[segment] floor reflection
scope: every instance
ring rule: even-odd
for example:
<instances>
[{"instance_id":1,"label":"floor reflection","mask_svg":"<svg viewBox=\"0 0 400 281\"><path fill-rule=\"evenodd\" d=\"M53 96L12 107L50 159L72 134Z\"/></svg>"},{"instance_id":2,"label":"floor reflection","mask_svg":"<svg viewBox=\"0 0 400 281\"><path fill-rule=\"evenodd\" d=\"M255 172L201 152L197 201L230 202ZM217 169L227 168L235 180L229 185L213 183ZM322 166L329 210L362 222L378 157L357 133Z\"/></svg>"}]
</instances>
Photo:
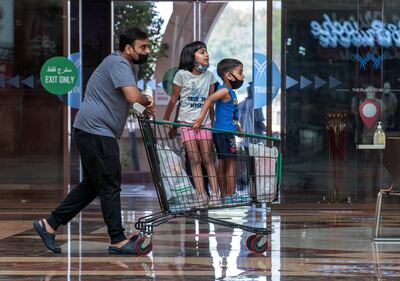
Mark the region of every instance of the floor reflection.
<instances>
[{"instance_id":1,"label":"floor reflection","mask_svg":"<svg viewBox=\"0 0 400 281\"><path fill-rule=\"evenodd\" d=\"M0 280L100 280L200 280L261 280L266 281L319 280L400 280L400 244L372 244L370 239L373 220L373 211L342 212L328 211L276 211L267 214L264 208L239 208L210 211L210 216L228 219L240 224L262 227L271 227L270 250L263 254L252 254L246 247L246 240L251 234L243 230L225 227L211 223L204 223L184 217L176 219L155 228L153 239L154 249L148 256L142 257L109 256L107 253L108 237L98 205L94 204L68 226L63 228L57 238L64 252L60 255L55 255L45 250L33 230L25 227L31 219L47 212L45 205L41 211L0 212L1 227L0 238ZM139 217L159 211L155 194L149 192L147 196L123 198L123 221L128 234L135 232L134 223ZM398 214L394 213L390 219L390 228L400 229Z\"/></svg>"}]
</instances>

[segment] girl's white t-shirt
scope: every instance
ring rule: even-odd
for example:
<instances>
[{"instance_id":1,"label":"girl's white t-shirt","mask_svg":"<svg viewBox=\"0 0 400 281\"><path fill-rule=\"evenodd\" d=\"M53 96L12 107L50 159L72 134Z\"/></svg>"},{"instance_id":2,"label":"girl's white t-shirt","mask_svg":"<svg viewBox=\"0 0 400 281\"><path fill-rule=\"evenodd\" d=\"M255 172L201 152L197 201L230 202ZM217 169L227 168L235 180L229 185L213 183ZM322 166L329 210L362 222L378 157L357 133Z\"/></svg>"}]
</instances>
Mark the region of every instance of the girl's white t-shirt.
<instances>
[{"instance_id":1,"label":"girl's white t-shirt","mask_svg":"<svg viewBox=\"0 0 400 281\"><path fill-rule=\"evenodd\" d=\"M176 74L173 80L173 83L181 88L180 95L180 105L178 117L178 121L190 124L193 124L195 120L200 116L201 110L207 97L208 97L209 91L211 85L216 83L216 80L213 74L209 70L201 74L197 75L194 74L189 71L180 69ZM208 113L203 124L211 123L210 118Z\"/></svg>"}]
</instances>

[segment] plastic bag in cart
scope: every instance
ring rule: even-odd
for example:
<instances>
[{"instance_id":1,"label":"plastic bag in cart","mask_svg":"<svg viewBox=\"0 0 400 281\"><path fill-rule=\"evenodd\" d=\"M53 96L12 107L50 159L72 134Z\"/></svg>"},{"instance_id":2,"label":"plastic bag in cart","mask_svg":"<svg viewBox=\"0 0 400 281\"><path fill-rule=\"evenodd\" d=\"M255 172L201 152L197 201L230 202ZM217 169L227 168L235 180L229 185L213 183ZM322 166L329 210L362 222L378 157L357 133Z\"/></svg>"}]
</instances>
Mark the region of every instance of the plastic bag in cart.
<instances>
[{"instance_id":1,"label":"plastic bag in cart","mask_svg":"<svg viewBox=\"0 0 400 281\"><path fill-rule=\"evenodd\" d=\"M194 189L186 172L182 166L180 157L166 145L164 148L157 144L157 152L159 159L159 164L163 183L165 191L167 198L167 200L174 199L173 201L177 201L183 203L188 203L188 199L194 200L196 197L195 189Z\"/></svg>"},{"instance_id":2,"label":"plastic bag in cart","mask_svg":"<svg viewBox=\"0 0 400 281\"><path fill-rule=\"evenodd\" d=\"M259 201L263 201L270 202L274 200L276 193L277 189L277 185L276 164L278 156L278 149L275 147L269 147L260 142L256 144L249 143L249 155L255 158L256 187L256 196Z\"/></svg>"}]
</instances>

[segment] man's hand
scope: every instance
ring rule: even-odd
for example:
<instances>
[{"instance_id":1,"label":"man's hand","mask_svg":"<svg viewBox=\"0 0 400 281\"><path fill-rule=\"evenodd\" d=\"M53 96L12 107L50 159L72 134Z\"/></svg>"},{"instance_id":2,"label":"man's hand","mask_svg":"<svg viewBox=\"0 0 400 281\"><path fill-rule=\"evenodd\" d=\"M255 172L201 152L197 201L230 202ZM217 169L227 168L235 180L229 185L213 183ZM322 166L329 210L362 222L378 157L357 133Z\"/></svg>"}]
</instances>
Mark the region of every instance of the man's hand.
<instances>
[{"instance_id":1,"label":"man's hand","mask_svg":"<svg viewBox=\"0 0 400 281\"><path fill-rule=\"evenodd\" d=\"M144 96L147 98L149 103L146 107L146 108L149 112L154 113L155 111L155 106L153 97L149 95Z\"/></svg>"},{"instance_id":2,"label":"man's hand","mask_svg":"<svg viewBox=\"0 0 400 281\"><path fill-rule=\"evenodd\" d=\"M195 121L193 125L193 128L197 129L198 128L201 126L204 120L205 119L201 116L199 117L195 120Z\"/></svg>"}]
</instances>

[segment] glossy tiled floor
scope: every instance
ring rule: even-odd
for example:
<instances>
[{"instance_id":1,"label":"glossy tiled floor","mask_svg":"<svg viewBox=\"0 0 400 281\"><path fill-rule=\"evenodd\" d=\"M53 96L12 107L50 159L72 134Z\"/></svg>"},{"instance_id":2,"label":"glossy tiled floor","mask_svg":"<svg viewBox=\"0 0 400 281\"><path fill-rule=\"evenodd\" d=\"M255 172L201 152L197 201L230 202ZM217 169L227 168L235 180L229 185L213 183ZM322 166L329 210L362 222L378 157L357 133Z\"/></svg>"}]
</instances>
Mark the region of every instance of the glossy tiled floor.
<instances>
[{"instance_id":1,"label":"glossy tiled floor","mask_svg":"<svg viewBox=\"0 0 400 281\"><path fill-rule=\"evenodd\" d=\"M246 249L245 242L249 234L239 229L232 229L208 223L202 223L184 218L175 219L156 228L153 238L154 249L148 257L129 257L111 256L107 254L108 239L98 206L95 202L78 218L59 232L57 239L62 246L64 252L59 255L53 254L46 250L31 228L31 220L45 215L47 211L0 211L0 280L178 280L372 280L400 280L400 244L371 244L370 239L372 220L372 211L347 212L327 211L275 211L268 215L268 225L272 225L271 250L262 255L253 254ZM123 201L123 220L128 233L135 232L133 224L139 217L160 210L154 192L138 187L125 194ZM235 209L213 211L210 216L231 219L237 223L262 226L266 218L264 209L235 208ZM384 221L396 235L396 226L400 230L400 220L395 215Z\"/></svg>"}]
</instances>

